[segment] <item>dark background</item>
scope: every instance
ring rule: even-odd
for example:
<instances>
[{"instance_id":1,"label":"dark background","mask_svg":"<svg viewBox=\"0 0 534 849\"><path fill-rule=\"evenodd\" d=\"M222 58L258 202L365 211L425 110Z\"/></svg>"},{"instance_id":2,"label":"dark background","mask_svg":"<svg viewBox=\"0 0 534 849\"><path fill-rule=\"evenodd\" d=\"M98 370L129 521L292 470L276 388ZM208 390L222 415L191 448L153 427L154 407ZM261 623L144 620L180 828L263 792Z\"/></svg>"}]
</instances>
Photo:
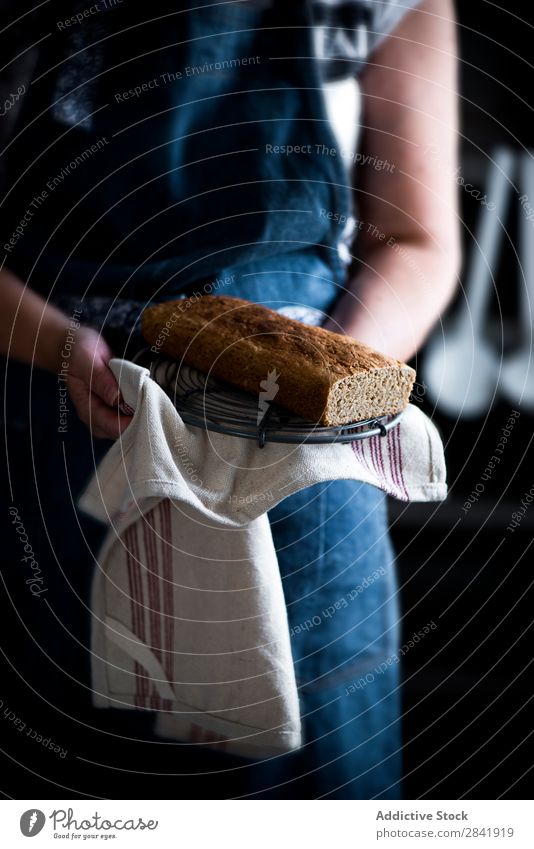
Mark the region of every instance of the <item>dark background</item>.
<instances>
[{"instance_id":1,"label":"dark background","mask_svg":"<svg viewBox=\"0 0 534 849\"><path fill-rule=\"evenodd\" d=\"M528 510L515 532L505 530L534 481L531 445L534 419L523 407L498 397L486 416L469 420L446 416L420 387L422 408L433 418L445 441L450 495L441 505L406 505L392 501L390 507L402 589L405 639L432 619L440 626L404 658L405 798L531 798L534 765L533 710L532 547L534 508ZM533 10L530 2L506 3L506 9L482 0L467 0L458 4L461 63L462 126L461 175L484 193L489 155L501 144L518 151L534 147L534 125L532 111ZM518 343L518 263L509 244L501 253L491 309L495 342L507 353ZM520 413L499 465L480 498L466 514L461 507L478 482L514 406ZM470 231L479 213L480 203L460 188L466 259L472 248ZM514 193L507 227L514 242L520 205ZM463 296L461 289L449 313L453 314ZM424 349L416 365L424 362Z\"/></svg>"}]
</instances>

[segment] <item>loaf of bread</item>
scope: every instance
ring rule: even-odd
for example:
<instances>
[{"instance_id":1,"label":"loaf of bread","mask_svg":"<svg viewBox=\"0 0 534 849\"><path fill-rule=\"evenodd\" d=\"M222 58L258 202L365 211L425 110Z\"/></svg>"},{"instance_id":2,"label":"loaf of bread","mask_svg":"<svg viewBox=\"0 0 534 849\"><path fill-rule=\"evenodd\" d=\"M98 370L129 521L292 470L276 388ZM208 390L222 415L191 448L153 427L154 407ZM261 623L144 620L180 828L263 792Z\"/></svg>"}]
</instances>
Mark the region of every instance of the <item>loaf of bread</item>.
<instances>
[{"instance_id":1,"label":"loaf of bread","mask_svg":"<svg viewBox=\"0 0 534 849\"><path fill-rule=\"evenodd\" d=\"M414 370L402 362L384 355L349 337L291 319L265 307L234 297L210 295L160 303L147 308L142 315L142 333L153 351L183 361L210 375L268 399L308 420L330 426L340 425L398 412L407 406L415 378Z\"/></svg>"}]
</instances>

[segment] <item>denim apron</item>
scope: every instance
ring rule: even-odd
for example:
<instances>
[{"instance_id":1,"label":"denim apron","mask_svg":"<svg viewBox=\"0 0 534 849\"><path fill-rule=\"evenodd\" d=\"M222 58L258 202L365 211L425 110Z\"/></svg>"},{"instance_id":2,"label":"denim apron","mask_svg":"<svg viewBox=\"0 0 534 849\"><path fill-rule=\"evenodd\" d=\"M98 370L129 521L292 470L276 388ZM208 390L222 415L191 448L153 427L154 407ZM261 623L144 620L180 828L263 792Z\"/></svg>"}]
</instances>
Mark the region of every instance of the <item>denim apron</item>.
<instances>
[{"instance_id":1,"label":"denim apron","mask_svg":"<svg viewBox=\"0 0 534 849\"><path fill-rule=\"evenodd\" d=\"M39 121L42 156L34 163L31 144L23 139L11 159L15 174L30 166L7 206L13 224L32 193L68 171L45 199L46 216L36 214L6 264L38 290L59 300L64 294L82 299L94 295L159 301L217 285L222 293L246 298L276 308L314 308L316 316L328 314L345 284L346 270L340 253L344 222L350 214L350 190L325 109L305 3L288 4L283 27L260 3L219 5L143 27L135 62L124 63L131 45L119 34L110 53L95 54L92 67L116 68L81 86L77 98L67 93L90 75L75 57L58 75L44 75L25 108L28 121L47 100L55 105ZM400 798L400 708L398 666L392 662L398 642L397 593L384 494L373 487L349 480L315 485L288 498L268 512L285 592L305 740L298 752L256 762L168 742L175 797ZM8 409L17 410L8 428L8 458L14 485L13 496L46 577L48 595L34 598L20 579L19 541L9 534L5 628L14 643L12 662L42 698L97 727L151 741L150 715L123 711L95 712L89 707L88 600L92 560L105 531L74 509L75 500L109 442L93 442L72 411L66 433L57 434L57 380L13 363L8 372ZM101 27L112 33L122 27L118 10L87 24L79 38L96 41ZM157 770L154 745L136 764L141 771ZM75 151L86 151L98 147L69 169ZM41 664L28 663L38 644Z\"/></svg>"}]
</instances>

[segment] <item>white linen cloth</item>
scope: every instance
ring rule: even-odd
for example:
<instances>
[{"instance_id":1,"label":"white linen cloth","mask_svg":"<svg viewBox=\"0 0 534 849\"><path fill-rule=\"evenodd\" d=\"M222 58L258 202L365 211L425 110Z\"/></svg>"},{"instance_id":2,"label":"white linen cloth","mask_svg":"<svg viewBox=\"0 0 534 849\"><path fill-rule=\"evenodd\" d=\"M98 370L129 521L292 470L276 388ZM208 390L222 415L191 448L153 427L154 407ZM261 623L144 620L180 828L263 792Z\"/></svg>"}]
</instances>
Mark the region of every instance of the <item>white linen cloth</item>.
<instances>
[{"instance_id":1,"label":"white linen cloth","mask_svg":"<svg viewBox=\"0 0 534 849\"><path fill-rule=\"evenodd\" d=\"M299 706L282 584L266 511L297 490L325 480L354 479L373 484L401 500L436 501L446 498L445 465L441 440L435 427L419 408L409 404L399 423L386 434L346 444L298 445L267 443L263 450L253 441L185 425L168 396L145 369L126 360L114 359L110 362L126 403L135 411L130 425L105 456L79 501L79 507L110 526L98 558L92 592L92 676L94 705L101 707L125 707L157 711L156 732L161 736L208 745L241 755L263 757L297 748L301 741Z\"/></svg>"}]
</instances>

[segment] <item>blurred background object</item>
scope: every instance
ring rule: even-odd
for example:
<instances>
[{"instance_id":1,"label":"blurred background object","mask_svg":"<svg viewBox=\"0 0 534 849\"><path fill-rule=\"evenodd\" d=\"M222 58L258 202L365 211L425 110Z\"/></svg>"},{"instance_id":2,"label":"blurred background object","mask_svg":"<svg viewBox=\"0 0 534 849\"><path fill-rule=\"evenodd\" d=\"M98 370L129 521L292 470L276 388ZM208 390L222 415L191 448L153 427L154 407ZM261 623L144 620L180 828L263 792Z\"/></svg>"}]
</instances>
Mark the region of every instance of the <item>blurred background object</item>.
<instances>
[{"instance_id":1,"label":"blurred background object","mask_svg":"<svg viewBox=\"0 0 534 849\"><path fill-rule=\"evenodd\" d=\"M402 586L403 626L406 639L428 621L436 620L437 630L404 658L404 753L406 798L519 798L531 796L534 744L532 732L532 612L534 608L532 546L534 526L534 469L532 443L534 422L532 326L534 307L534 123L532 119L533 70L532 66L533 10L530 2L512 2L503 7L486 0L458 2L461 72L460 84L462 117L461 164L457 180L461 197L465 260L460 289L444 320L416 360L421 382L414 398L433 419L445 440L449 474L450 497L437 507L389 502Z\"/></svg>"},{"instance_id":2,"label":"blurred background object","mask_svg":"<svg viewBox=\"0 0 534 849\"><path fill-rule=\"evenodd\" d=\"M502 352L486 338L491 293L495 283L495 269L503 239L514 175L514 154L509 148L500 148L494 153L488 166L487 191L488 202L481 206L476 229L473 235L459 305L453 320L440 325L426 349L422 366L423 381L437 409L452 417L472 418L483 415L492 404L499 382Z\"/></svg>"}]
</instances>

